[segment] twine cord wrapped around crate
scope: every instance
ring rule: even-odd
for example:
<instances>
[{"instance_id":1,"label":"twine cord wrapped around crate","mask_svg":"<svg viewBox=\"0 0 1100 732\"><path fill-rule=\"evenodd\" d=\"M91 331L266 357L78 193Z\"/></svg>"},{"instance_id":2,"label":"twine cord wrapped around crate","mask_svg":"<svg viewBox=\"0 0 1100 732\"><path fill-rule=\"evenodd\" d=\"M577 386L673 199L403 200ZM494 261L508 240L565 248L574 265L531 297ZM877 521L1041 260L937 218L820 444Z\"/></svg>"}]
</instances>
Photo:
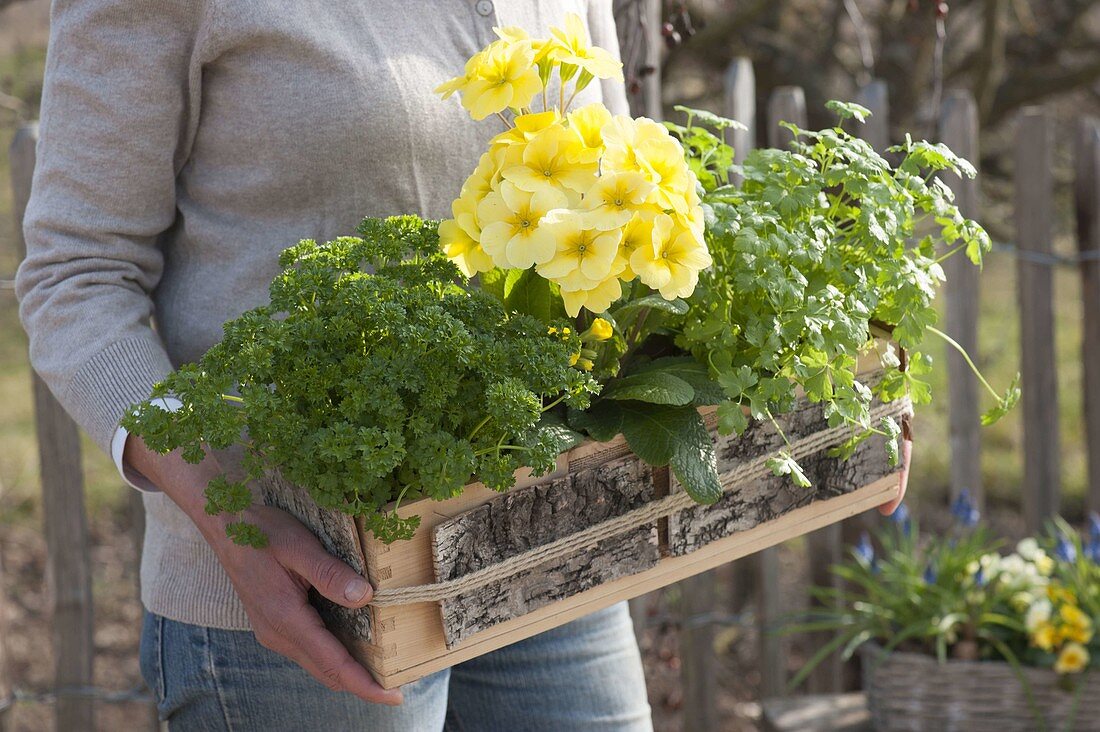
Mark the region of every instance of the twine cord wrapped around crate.
<instances>
[{"instance_id":1,"label":"twine cord wrapped around crate","mask_svg":"<svg viewBox=\"0 0 1100 732\"><path fill-rule=\"evenodd\" d=\"M639 508L578 531L555 541L537 546L506 559L456 579L408 587L376 590L370 605L380 608L423 602L439 602L511 577L523 571L532 569L553 558L573 553L625 532L637 526L697 505L688 493L680 492L650 502ZM822 430L793 441L788 451L796 461L841 444L852 435L848 424ZM767 464L771 456L765 455L739 466L720 477L725 491L772 474ZM876 422L883 417L898 413L897 402L874 405L871 411L871 423ZM912 413L907 397L902 404L905 414Z\"/></svg>"}]
</instances>

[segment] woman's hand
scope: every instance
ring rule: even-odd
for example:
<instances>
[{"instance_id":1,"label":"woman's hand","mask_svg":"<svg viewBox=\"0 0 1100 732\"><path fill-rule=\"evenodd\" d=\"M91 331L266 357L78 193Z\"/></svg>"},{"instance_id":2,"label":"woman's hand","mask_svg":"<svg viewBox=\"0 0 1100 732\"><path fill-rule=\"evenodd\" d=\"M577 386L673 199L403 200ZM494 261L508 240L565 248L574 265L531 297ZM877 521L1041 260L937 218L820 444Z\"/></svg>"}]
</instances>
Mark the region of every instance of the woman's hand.
<instances>
[{"instance_id":1,"label":"woman's hand","mask_svg":"<svg viewBox=\"0 0 1100 732\"><path fill-rule=\"evenodd\" d=\"M899 491L897 497L889 502L878 507L880 514L887 516L891 515L901 504L905 497L909 476L913 443L910 439L902 439L901 446L902 468L900 475L900 482Z\"/></svg>"},{"instance_id":2,"label":"woman's hand","mask_svg":"<svg viewBox=\"0 0 1100 732\"><path fill-rule=\"evenodd\" d=\"M360 608L369 602L373 592L367 581L343 562L329 554L314 535L292 515L274 507L258 506L246 511L246 520L259 526L269 539L268 547L260 549L235 545L224 533L228 517L206 515L204 508L203 488L221 470L212 454L196 466L183 461L177 451L164 456L149 451L137 436L128 437L123 460L144 475L178 504L195 522L229 576L241 600L258 641L267 648L291 659L332 690L349 692L366 701L394 705L402 703L401 690L384 690L325 627L319 615L307 600L310 586L331 601L349 608Z\"/></svg>"}]
</instances>

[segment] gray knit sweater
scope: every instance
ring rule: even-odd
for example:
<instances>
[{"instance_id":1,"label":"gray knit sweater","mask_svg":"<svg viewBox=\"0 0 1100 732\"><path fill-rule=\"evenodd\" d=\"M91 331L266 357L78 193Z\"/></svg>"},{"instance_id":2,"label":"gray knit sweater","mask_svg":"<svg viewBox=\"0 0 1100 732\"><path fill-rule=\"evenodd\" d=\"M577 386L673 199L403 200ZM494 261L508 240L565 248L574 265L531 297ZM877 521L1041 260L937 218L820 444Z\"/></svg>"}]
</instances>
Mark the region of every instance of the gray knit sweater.
<instances>
[{"instance_id":1,"label":"gray knit sweater","mask_svg":"<svg viewBox=\"0 0 1100 732\"><path fill-rule=\"evenodd\" d=\"M516 25L543 36L571 10L587 18L594 42L617 53L610 0L300 0L296 2L201 0L54 0L35 177L24 229L29 250L15 283L35 367L70 414L107 451L122 415L176 365L195 360L220 338L222 323L265 301L280 250L303 238L328 239L353 232L361 216L413 213L435 218L449 216L449 204L499 124L471 121L455 97L443 103L431 90L461 70L466 58L493 39L492 26ZM182 622L231 629L247 629L249 622L224 572L190 520L162 493L145 494L148 521L141 575L143 603L152 611ZM616 113L627 112L622 85L594 83L577 98L580 104L602 99Z\"/></svg>"}]
</instances>

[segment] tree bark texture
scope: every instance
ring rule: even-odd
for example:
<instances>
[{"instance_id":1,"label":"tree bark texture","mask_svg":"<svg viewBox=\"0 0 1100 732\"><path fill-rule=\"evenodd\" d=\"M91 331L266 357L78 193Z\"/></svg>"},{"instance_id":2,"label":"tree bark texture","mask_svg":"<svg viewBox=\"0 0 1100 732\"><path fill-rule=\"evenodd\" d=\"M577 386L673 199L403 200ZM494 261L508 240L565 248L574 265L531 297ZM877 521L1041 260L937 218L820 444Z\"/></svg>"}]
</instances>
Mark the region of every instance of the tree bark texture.
<instances>
[{"instance_id":1,"label":"tree bark texture","mask_svg":"<svg viewBox=\"0 0 1100 732\"><path fill-rule=\"evenodd\" d=\"M277 472L271 472L258 483L264 503L287 511L308 527L318 538L327 551L343 561L362 576L367 576L365 560L354 518L335 510L321 508L305 490L288 482ZM321 616L327 627L344 640L371 640L369 609L349 609L335 604L310 589L310 600Z\"/></svg>"},{"instance_id":2,"label":"tree bark texture","mask_svg":"<svg viewBox=\"0 0 1100 732\"><path fill-rule=\"evenodd\" d=\"M438 581L455 579L633 510L657 497L652 469L632 454L595 467L579 471L546 483L514 491L436 527L433 542ZM551 560L533 569L441 602L441 608L448 647L483 629L611 580L640 572L655 565L660 556L655 521L599 543L595 549L585 549Z\"/></svg>"}]
</instances>

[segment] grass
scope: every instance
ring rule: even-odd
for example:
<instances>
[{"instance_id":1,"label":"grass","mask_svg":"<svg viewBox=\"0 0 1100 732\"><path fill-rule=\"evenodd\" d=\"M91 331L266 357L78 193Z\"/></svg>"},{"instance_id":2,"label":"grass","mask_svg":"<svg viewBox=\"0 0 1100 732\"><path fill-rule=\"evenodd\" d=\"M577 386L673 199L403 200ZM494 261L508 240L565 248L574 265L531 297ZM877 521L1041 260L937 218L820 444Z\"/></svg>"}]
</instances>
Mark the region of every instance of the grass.
<instances>
[{"instance_id":1,"label":"grass","mask_svg":"<svg viewBox=\"0 0 1100 732\"><path fill-rule=\"evenodd\" d=\"M0 422L0 523L37 520L37 463L25 337L18 322L14 298L10 290L0 290L0 401L4 406L4 417ZM1086 472L1081 419L1082 404L1080 356L1080 290L1076 272L1062 269L1055 272L1057 351L1061 412L1064 506L1068 515L1080 515ZM1004 388L1015 373L1019 359L1018 326L1015 298L1015 260L1007 254L992 254L982 280L979 363L996 388ZM7 153L7 144L21 120L36 116L45 49L31 46L0 57L0 91L24 100L26 108L20 116L0 108L0 278L14 271L16 262ZM932 340L927 347L939 365L932 379L937 402L917 410L912 502L930 507L941 504L947 489L950 455L947 431L947 394L943 344ZM1019 409L998 424L983 431L983 481L991 503L1018 508L1022 487L1022 416ZM97 448L86 442L85 457L88 505L91 511L124 510L124 495L111 463ZM993 210L985 215L1001 222L1009 218L1004 211ZM1059 218L1068 227L1069 214L1064 205ZM1004 200L1003 192L993 191L988 198ZM1067 250L1071 247L1064 235L1059 248ZM990 181L989 188L1004 184Z\"/></svg>"}]
</instances>

